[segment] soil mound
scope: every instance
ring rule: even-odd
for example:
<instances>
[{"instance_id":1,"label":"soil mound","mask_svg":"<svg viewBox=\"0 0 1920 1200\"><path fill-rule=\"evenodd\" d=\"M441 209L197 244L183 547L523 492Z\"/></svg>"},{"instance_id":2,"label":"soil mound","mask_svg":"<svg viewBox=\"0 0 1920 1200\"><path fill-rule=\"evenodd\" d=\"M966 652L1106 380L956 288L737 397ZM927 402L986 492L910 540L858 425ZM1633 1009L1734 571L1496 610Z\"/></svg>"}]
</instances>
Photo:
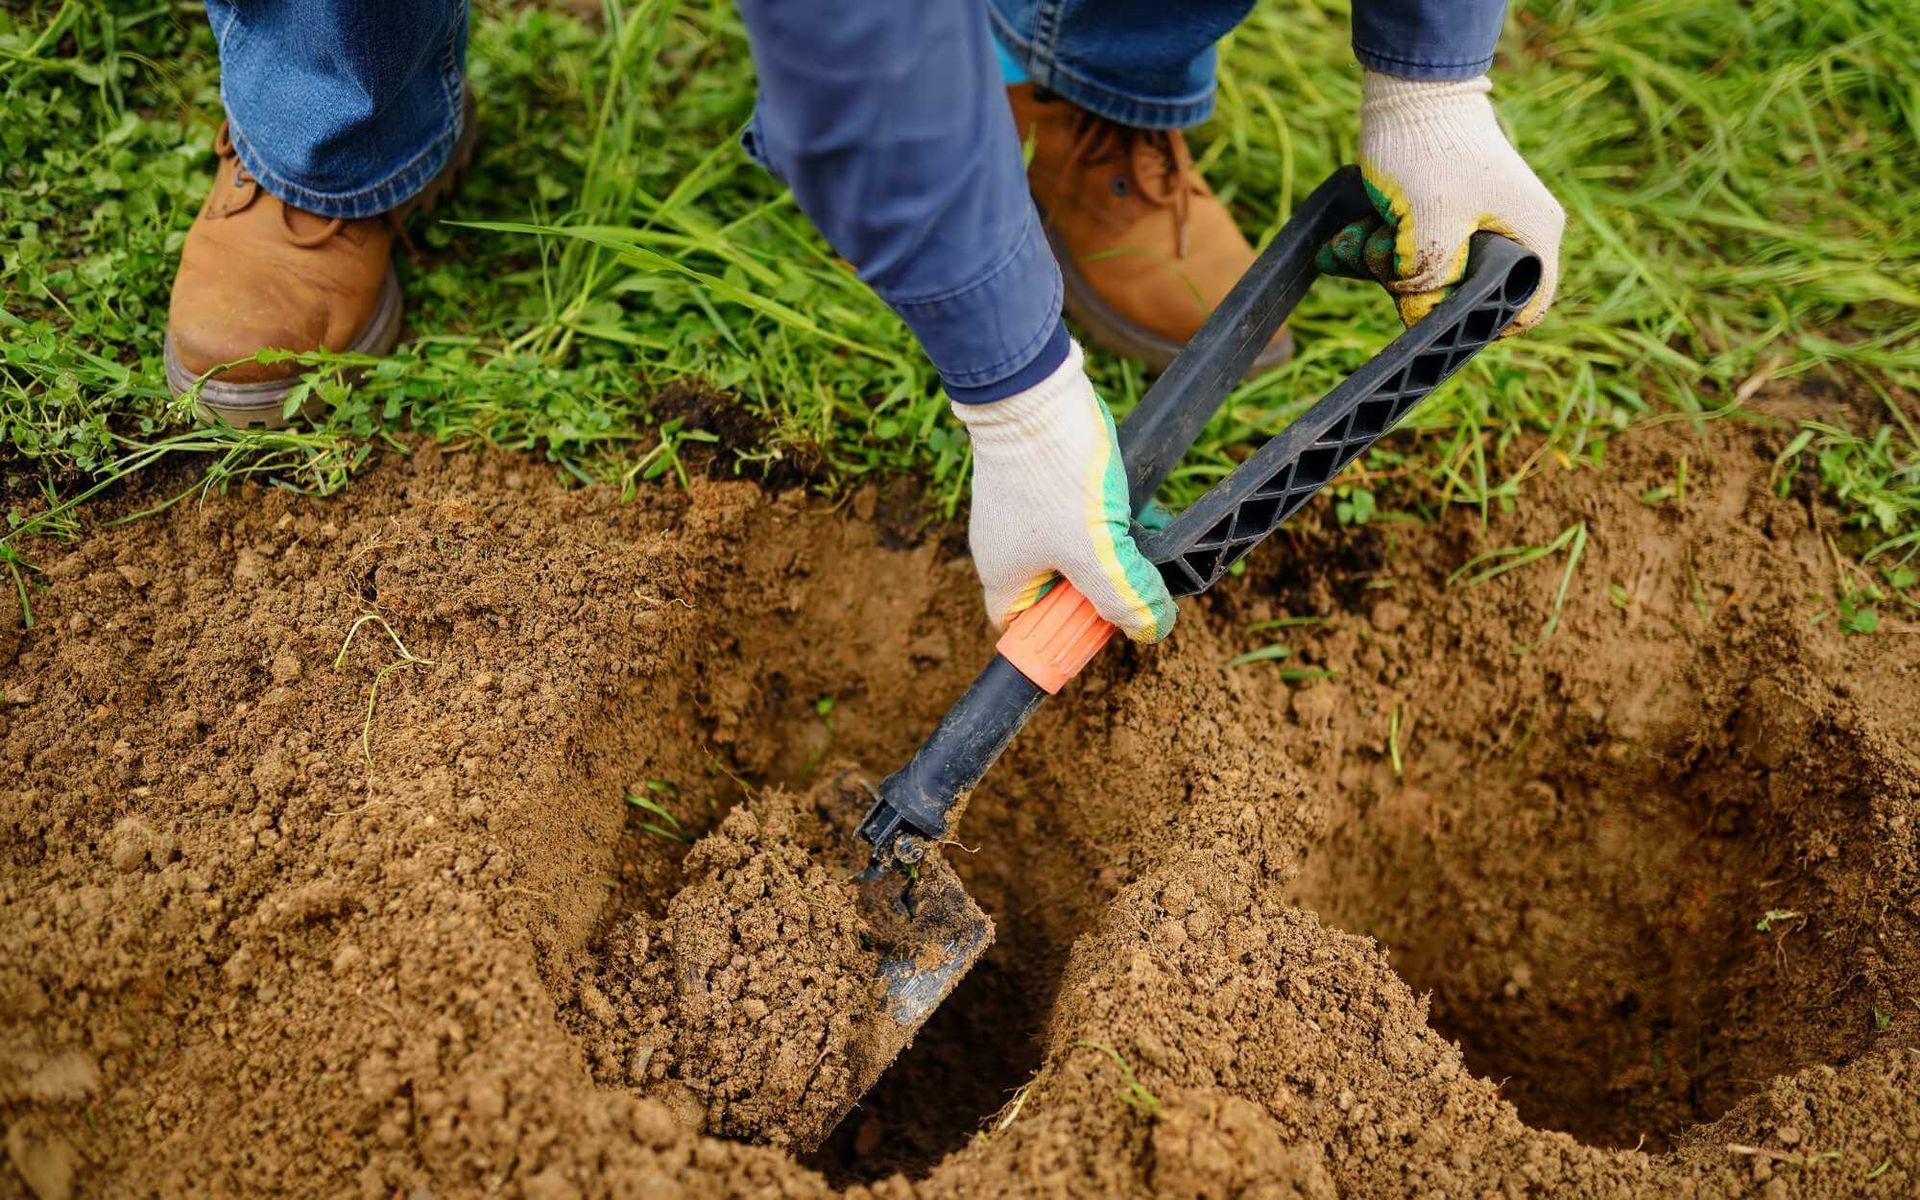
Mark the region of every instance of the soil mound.
<instances>
[{"instance_id":1,"label":"soil mound","mask_svg":"<svg viewBox=\"0 0 1920 1200\"><path fill-rule=\"evenodd\" d=\"M839 845L809 804L778 791L732 809L682 862L690 882L674 896L661 923L630 913L602 944L600 973L579 985L581 1013L589 1019L594 1059L626 1063L623 1073L604 1082L656 1092L670 1104L704 1106L704 1126L713 1133L780 1146L815 1143L853 1100L862 1021L880 1009L886 992L877 974L880 956L846 871L831 875L814 852ZM840 800L837 783L823 785L829 800Z\"/></svg>"},{"instance_id":2,"label":"soil mound","mask_svg":"<svg viewBox=\"0 0 1920 1200\"><path fill-rule=\"evenodd\" d=\"M1721 426L1706 445L1669 426L1616 439L1606 477L1559 471L1519 513L1327 529L1309 512L1157 648L1116 647L1042 712L975 796L949 861L998 928L995 946L829 1141L802 1162L784 1149L845 1076L874 958L834 858L841 761L877 776L903 760L989 653L967 562L793 495L710 481L627 504L504 457L416 452L326 502L248 488L46 551L35 625L0 628L0 914L0 1195L982 1196L1907 1195L1920 1185L1920 762L1920 647L1890 617L1874 638L1839 631L1829 517L1768 483L1776 438ZM1448 577L1480 552L1550 542L1579 525L1584 539L1561 604L1567 552L1472 585ZM1686 455L1685 497L1644 502ZM1288 654L1229 665L1275 640Z\"/></svg>"}]
</instances>

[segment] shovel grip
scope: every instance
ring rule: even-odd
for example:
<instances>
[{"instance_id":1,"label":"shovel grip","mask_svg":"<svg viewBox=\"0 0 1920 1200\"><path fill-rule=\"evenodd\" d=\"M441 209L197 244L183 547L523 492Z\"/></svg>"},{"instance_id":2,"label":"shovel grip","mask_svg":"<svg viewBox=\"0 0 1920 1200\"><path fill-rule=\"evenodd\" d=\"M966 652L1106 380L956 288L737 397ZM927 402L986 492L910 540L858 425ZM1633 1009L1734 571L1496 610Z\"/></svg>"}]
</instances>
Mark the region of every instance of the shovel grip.
<instances>
[{"instance_id":1,"label":"shovel grip","mask_svg":"<svg viewBox=\"0 0 1920 1200\"><path fill-rule=\"evenodd\" d=\"M1416 405L1513 323L1542 280L1539 259L1512 240L1484 233L1473 236L1465 277L1431 312L1338 384L1161 529L1135 531L1140 551L1156 565L1174 598L1200 593L1227 573L1236 562L1328 484L1353 460L1401 421ZM1122 438L1142 410L1162 426L1198 430L1226 389L1210 392L1169 387L1170 369L1121 428ZM1218 313L1196 337L1187 354L1200 350L1195 371L1226 351L1205 341L1220 322ZM1150 494L1135 490L1136 502ZM1267 254L1283 248L1279 239Z\"/></svg>"},{"instance_id":2,"label":"shovel grip","mask_svg":"<svg viewBox=\"0 0 1920 1200\"><path fill-rule=\"evenodd\" d=\"M1038 603L1011 618L996 647L998 654L1016 667L1026 678L1050 695L1055 694L1087 665L1116 632L1116 627L1099 616L1089 601L1064 579L1057 582Z\"/></svg>"}]
</instances>

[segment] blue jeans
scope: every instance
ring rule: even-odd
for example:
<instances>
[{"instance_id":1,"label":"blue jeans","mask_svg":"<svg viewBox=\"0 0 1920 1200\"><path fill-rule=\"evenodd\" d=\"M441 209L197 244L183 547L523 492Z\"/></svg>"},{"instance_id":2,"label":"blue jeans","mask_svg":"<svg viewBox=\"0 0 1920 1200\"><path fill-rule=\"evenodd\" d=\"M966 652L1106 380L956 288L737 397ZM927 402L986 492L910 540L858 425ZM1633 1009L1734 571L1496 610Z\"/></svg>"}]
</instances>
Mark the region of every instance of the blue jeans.
<instances>
[{"instance_id":1,"label":"blue jeans","mask_svg":"<svg viewBox=\"0 0 1920 1200\"><path fill-rule=\"evenodd\" d=\"M468 17L466 0L204 0L220 53L222 95L238 160L273 196L326 217L357 218L385 212L422 190L447 162L460 132Z\"/></svg>"},{"instance_id":2,"label":"blue jeans","mask_svg":"<svg viewBox=\"0 0 1920 1200\"><path fill-rule=\"evenodd\" d=\"M1022 157L981 0L738 0L758 76L759 96L744 142L749 153L789 185L800 206L833 246L910 327L955 399L995 400L1041 380L1066 357L1070 345L1060 317L1064 284L1026 188Z\"/></svg>"},{"instance_id":3,"label":"blue jeans","mask_svg":"<svg viewBox=\"0 0 1920 1200\"><path fill-rule=\"evenodd\" d=\"M993 52L992 35L1035 83L1111 120L1142 127L1185 127L1210 114L1214 93L1215 43L1249 11L1251 0L740 0L761 90L745 142L750 153L790 186L801 209L913 331L954 398L964 403L1001 399L1045 377L1068 352L1060 316L1061 277L1040 230ZM1364 67L1406 77L1442 79L1477 76L1490 64L1506 0L1355 0L1354 49Z\"/></svg>"},{"instance_id":4,"label":"blue jeans","mask_svg":"<svg viewBox=\"0 0 1920 1200\"><path fill-rule=\"evenodd\" d=\"M1116 122L1140 128L1185 128L1199 123L1211 114L1215 89L1216 43L1253 8L1253 0L988 0L994 34L1035 85ZM1417 79L1463 79L1487 71L1505 10L1505 0L1353 0L1353 46L1356 59L1368 70Z\"/></svg>"}]
</instances>

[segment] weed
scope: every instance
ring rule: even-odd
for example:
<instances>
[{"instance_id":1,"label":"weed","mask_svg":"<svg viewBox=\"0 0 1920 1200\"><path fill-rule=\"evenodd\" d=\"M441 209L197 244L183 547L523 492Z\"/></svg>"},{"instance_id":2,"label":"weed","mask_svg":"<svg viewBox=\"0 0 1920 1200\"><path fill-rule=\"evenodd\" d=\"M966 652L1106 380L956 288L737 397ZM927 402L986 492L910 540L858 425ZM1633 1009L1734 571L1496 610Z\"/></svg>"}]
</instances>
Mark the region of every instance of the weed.
<instances>
[{"instance_id":1,"label":"weed","mask_svg":"<svg viewBox=\"0 0 1920 1200\"><path fill-rule=\"evenodd\" d=\"M1920 529L1915 527L1920 508L1920 462L1912 456L1915 435L1903 412L1888 398L1888 410L1899 422L1881 426L1867 438L1830 423L1807 421L1774 462L1773 483L1780 495L1787 495L1801 470L1812 468L1823 488L1839 500L1848 525L1868 539L1861 556L1867 562L1886 556L1904 564L1920 552Z\"/></svg>"},{"instance_id":2,"label":"weed","mask_svg":"<svg viewBox=\"0 0 1920 1200\"><path fill-rule=\"evenodd\" d=\"M1508 572L1552 556L1563 550L1567 551L1567 561L1550 607L1549 614L1539 634L1533 641L1510 649L1517 654L1529 653L1547 640L1557 630L1574 573L1587 542L1587 525L1583 520L1567 528L1551 542L1536 546L1506 547L1480 553L1448 575L1446 583L1449 588L1467 576L1462 586L1471 588ZM1476 573L1467 575L1477 567L1484 567Z\"/></svg>"},{"instance_id":3,"label":"weed","mask_svg":"<svg viewBox=\"0 0 1920 1200\"><path fill-rule=\"evenodd\" d=\"M1772 931L1776 923L1804 920L1804 914L1796 911L1784 909L1768 909L1756 923L1755 927L1758 932L1767 933Z\"/></svg>"},{"instance_id":4,"label":"weed","mask_svg":"<svg viewBox=\"0 0 1920 1200\"><path fill-rule=\"evenodd\" d=\"M692 839L675 815L664 805L663 800L679 799L678 788L664 780L648 779L643 782L643 795L629 791L625 796L626 802L642 812L658 818L665 823L643 819L639 825L643 831L662 840L686 843Z\"/></svg>"},{"instance_id":5,"label":"weed","mask_svg":"<svg viewBox=\"0 0 1920 1200\"><path fill-rule=\"evenodd\" d=\"M659 441L655 448L644 455L620 477L622 498L631 500L636 493L636 480L653 481L671 469L683 489L689 486L689 479L679 449L687 442L715 443L719 436L707 430L683 428L686 418L676 417L658 426Z\"/></svg>"},{"instance_id":6,"label":"weed","mask_svg":"<svg viewBox=\"0 0 1920 1200\"><path fill-rule=\"evenodd\" d=\"M1516 654L1529 652L1550 637L1557 628L1563 612L1571 582L1587 541L1587 524L1583 521L1573 527L1573 536L1568 550L1567 561L1553 599L1549 617L1540 634L1533 642L1515 649Z\"/></svg>"},{"instance_id":7,"label":"weed","mask_svg":"<svg viewBox=\"0 0 1920 1200\"><path fill-rule=\"evenodd\" d=\"M1687 455L1681 455L1678 460L1674 482L1642 492L1638 498L1643 504L1656 505L1672 499L1681 509L1685 506L1687 478L1689 459Z\"/></svg>"},{"instance_id":8,"label":"weed","mask_svg":"<svg viewBox=\"0 0 1920 1200\"><path fill-rule=\"evenodd\" d=\"M1838 605L1839 628L1845 633L1862 635L1876 633L1880 626L1879 614L1871 604L1882 597L1873 591L1848 592L1840 598Z\"/></svg>"},{"instance_id":9,"label":"weed","mask_svg":"<svg viewBox=\"0 0 1920 1200\"><path fill-rule=\"evenodd\" d=\"M1160 1104L1160 1099L1138 1081L1131 1067L1118 1051L1107 1045L1086 1040L1076 1040L1075 1045L1098 1050L1110 1058L1120 1072L1121 1085L1116 1094L1121 1101L1150 1119L1155 1114Z\"/></svg>"},{"instance_id":10,"label":"weed","mask_svg":"<svg viewBox=\"0 0 1920 1200\"><path fill-rule=\"evenodd\" d=\"M1910 607L1920 606L1903 592L1912 586L1917 572L1907 563L1882 563L1877 573L1868 571L1845 556L1831 537L1826 542L1834 569L1835 610L1838 627L1844 634L1869 635L1880 631L1881 620L1877 605L1895 600ZM1883 583L1896 586L1890 590Z\"/></svg>"},{"instance_id":11,"label":"weed","mask_svg":"<svg viewBox=\"0 0 1920 1200\"><path fill-rule=\"evenodd\" d=\"M1689 597L1702 624L1710 624L1712 620L1712 610L1700 577L1696 569L1692 551L1690 548L1684 556L1683 569Z\"/></svg>"},{"instance_id":12,"label":"weed","mask_svg":"<svg viewBox=\"0 0 1920 1200\"><path fill-rule=\"evenodd\" d=\"M813 709L823 722L827 736L825 743L802 763L801 770L804 776L811 776L817 768L822 759L831 754L837 739L836 723L833 715L838 703L834 696L822 696L814 702Z\"/></svg>"},{"instance_id":13,"label":"weed","mask_svg":"<svg viewBox=\"0 0 1920 1200\"><path fill-rule=\"evenodd\" d=\"M369 773L374 769L370 746L370 732L380 686L387 676L398 670L418 666L432 666L435 661L414 656L387 621L377 613L365 613L353 621L332 664L335 670L343 669L348 652L358 631L369 622L376 622L391 640L399 656L379 669L368 689L366 713L363 720L362 739L363 754Z\"/></svg>"},{"instance_id":14,"label":"weed","mask_svg":"<svg viewBox=\"0 0 1920 1200\"><path fill-rule=\"evenodd\" d=\"M1021 1086L1016 1092L1005 1113L995 1125L994 1133L1005 1132L1017 1118L1022 1110L1034 1084L1030 1082Z\"/></svg>"},{"instance_id":15,"label":"weed","mask_svg":"<svg viewBox=\"0 0 1920 1200\"><path fill-rule=\"evenodd\" d=\"M13 583L21 613L23 627L32 628L34 621L25 569L31 567L12 544L0 543L0 564L4 564Z\"/></svg>"},{"instance_id":16,"label":"weed","mask_svg":"<svg viewBox=\"0 0 1920 1200\"><path fill-rule=\"evenodd\" d=\"M1283 669L1276 673L1281 680L1287 682L1305 682L1336 678L1342 673L1332 669L1314 669L1301 668L1297 669Z\"/></svg>"},{"instance_id":17,"label":"weed","mask_svg":"<svg viewBox=\"0 0 1920 1200\"><path fill-rule=\"evenodd\" d=\"M1292 648L1283 644L1272 643L1230 658L1225 665L1228 669L1255 663L1284 660L1293 654Z\"/></svg>"},{"instance_id":18,"label":"weed","mask_svg":"<svg viewBox=\"0 0 1920 1200\"><path fill-rule=\"evenodd\" d=\"M1530 747L1538 728L1538 720L1541 713L1541 705L1537 702L1530 708L1520 735L1509 757L1509 774L1517 773L1528 761L1526 752Z\"/></svg>"},{"instance_id":19,"label":"weed","mask_svg":"<svg viewBox=\"0 0 1920 1200\"><path fill-rule=\"evenodd\" d=\"M1396 702L1391 715L1388 739L1388 744L1391 768L1397 778L1403 776L1403 766L1399 739L1401 730L1402 705Z\"/></svg>"},{"instance_id":20,"label":"weed","mask_svg":"<svg viewBox=\"0 0 1920 1200\"><path fill-rule=\"evenodd\" d=\"M1336 488L1335 519L1342 525L1365 525L1374 518L1376 511L1376 499L1373 492L1367 489L1356 486L1349 488Z\"/></svg>"},{"instance_id":21,"label":"weed","mask_svg":"<svg viewBox=\"0 0 1920 1200\"><path fill-rule=\"evenodd\" d=\"M1730 1152L1744 1156L1765 1158L1771 1161L1801 1167L1811 1167L1824 1162L1836 1161L1842 1156L1839 1150L1818 1151L1803 1153L1793 1153L1761 1147L1733 1143L1726 1146Z\"/></svg>"},{"instance_id":22,"label":"weed","mask_svg":"<svg viewBox=\"0 0 1920 1200\"><path fill-rule=\"evenodd\" d=\"M1881 564L1880 571L1887 585L1896 593L1903 593L1911 590L1920 584L1920 570L1908 564L1889 564ZM1920 601L1908 600L1902 597L1905 602L1914 607L1920 608Z\"/></svg>"},{"instance_id":23,"label":"weed","mask_svg":"<svg viewBox=\"0 0 1920 1200\"><path fill-rule=\"evenodd\" d=\"M1324 624L1327 618L1320 616L1289 616L1250 623L1247 627L1248 632L1260 632L1276 628L1310 627Z\"/></svg>"}]
</instances>

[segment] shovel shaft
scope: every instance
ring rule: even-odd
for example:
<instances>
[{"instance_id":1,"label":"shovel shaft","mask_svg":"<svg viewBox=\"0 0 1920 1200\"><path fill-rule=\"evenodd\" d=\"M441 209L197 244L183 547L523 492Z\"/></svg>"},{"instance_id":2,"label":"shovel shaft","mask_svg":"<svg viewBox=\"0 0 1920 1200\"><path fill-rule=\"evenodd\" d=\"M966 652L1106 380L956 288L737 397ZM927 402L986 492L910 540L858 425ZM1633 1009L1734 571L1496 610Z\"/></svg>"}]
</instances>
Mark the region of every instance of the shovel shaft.
<instances>
[{"instance_id":1,"label":"shovel shaft","mask_svg":"<svg viewBox=\"0 0 1920 1200\"><path fill-rule=\"evenodd\" d=\"M927 846L944 840L950 833L949 819L960 801L983 777L1048 694L1005 657L997 653L905 766L886 778L879 787L879 797L856 831L872 845L875 864L917 861Z\"/></svg>"},{"instance_id":2,"label":"shovel shaft","mask_svg":"<svg viewBox=\"0 0 1920 1200\"><path fill-rule=\"evenodd\" d=\"M926 846L946 839L957 800L973 788L991 767L1046 696L1055 693L1090 661L1117 630L1099 617L1085 597L1063 579L1036 604L1010 620L993 659L905 767L881 782L880 797L857 830L874 848L875 862L911 861Z\"/></svg>"}]
</instances>

